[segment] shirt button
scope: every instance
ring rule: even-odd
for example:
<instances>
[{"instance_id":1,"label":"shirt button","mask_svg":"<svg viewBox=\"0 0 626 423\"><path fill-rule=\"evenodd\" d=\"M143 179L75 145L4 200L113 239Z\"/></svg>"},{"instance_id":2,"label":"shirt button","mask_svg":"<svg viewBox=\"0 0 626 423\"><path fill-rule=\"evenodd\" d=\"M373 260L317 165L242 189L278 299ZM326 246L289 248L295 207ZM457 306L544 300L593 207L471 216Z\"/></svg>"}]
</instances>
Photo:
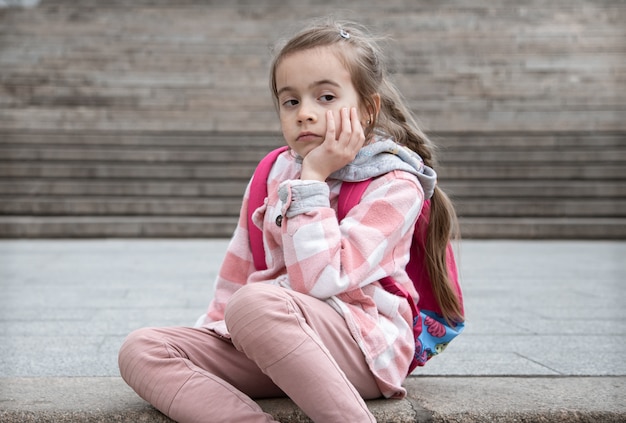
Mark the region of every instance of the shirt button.
<instances>
[{"instance_id":1,"label":"shirt button","mask_svg":"<svg viewBox=\"0 0 626 423\"><path fill-rule=\"evenodd\" d=\"M283 226L282 225L283 216L282 215L278 215L275 221L276 225L279 227Z\"/></svg>"}]
</instances>

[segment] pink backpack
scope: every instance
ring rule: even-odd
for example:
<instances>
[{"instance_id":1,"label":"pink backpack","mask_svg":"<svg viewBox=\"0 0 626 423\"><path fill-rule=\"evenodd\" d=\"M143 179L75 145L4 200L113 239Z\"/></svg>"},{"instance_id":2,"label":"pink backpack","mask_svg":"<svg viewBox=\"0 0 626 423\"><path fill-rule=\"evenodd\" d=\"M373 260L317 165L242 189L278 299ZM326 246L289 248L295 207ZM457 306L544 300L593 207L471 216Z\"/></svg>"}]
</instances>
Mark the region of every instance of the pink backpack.
<instances>
[{"instance_id":1,"label":"pink backpack","mask_svg":"<svg viewBox=\"0 0 626 423\"><path fill-rule=\"evenodd\" d=\"M451 327L442 316L441 310L433 293L425 262L424 250L429 219L430 201L426 200L417 221L410 251L410 259L406 269L407 273L419 294L419 301L416 305L408 291L389 277L380 280L382 287L393 294L406 298L413 313L413 328L415 340L415 354L408 372L410 373L418 366L424 366L431 357L443 351L447 344L464 330L464 323L460 322ZM282 147L269 153L257 166L251 184L248 203L248 226L251 250L255 267L258 271L267 269L264 252L262 231L252 223L252 213L263 204L267 194L267 177L277 157L288 148ZM343 182L338 196L338 221L342 220L353 206L359 203L363 194L372 179L358 182ZM458 280L458 273L451 244L447 248L447 267L457 295L462 305L462 295Z\"/></svg>"}]
</instances>

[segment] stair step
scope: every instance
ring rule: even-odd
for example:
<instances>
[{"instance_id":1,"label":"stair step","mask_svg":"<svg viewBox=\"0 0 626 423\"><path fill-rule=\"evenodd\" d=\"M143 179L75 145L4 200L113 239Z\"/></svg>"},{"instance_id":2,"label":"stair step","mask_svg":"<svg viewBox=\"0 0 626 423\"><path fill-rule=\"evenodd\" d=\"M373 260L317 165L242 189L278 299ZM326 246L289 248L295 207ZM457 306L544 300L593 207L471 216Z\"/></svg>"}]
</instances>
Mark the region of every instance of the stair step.
<instances>
[{"instance_id":1,"label":"stair step","mask_svg":"<svg viewBox=\"0 0 626 423\"><path fill-rule=\"evenodd\" d=\"M4 130L0 128L0 145L72 146L91 147L111 146L122 147L138 146L151 147L201 147L243 149L252 148L264 149L268 150L283 145L284 141L280 133L253 133L224 133L193 131L170 132L166 131L74 131L30 131L26 129L19 131Z\"/></svg>"},{"instance_id":2,"label":"stair step","mask_svg":"<svg viewBox=\"0 0 626 423\"><path fill-rule=\"evenodd\" d=\"M626 148L626 138L622 132L555 132L549 133L528 131L523 133L507 132L475 132L455 133L435 132L428 135L438 148L442 157L447 157L447 153L452 150L457 151L470 151L496 149L517 150L556 150L571 149L592 150L600 148Z\"/></svg>"},{"instance_id":3,"label":"stair step","mask_svg":"<svg viewBox=\"0 0 626 423\"><path fill-rule=\"evenodd\" d=\"M237 216L241 203L241 197L227 198L187 198L113 197L1 197L0 214L9 215L65 215L69 216L84 215L104 215L121 216L130 215L163 216L171 215L186 216ZM597 199L590 201L584 198L574 199L543 200L529 199L480 199L470 200L466 199L454 201L457 212L460 217L484 216L501 217L626 217L626 199L611 199L607 200Z\"/></svg>"},{"instance_id":4,"label":"stair step","mask_svg":"<svg viewBox=\"0 0 626 423\"><path fill-rule=\"evenodd\" d=\"M575 198L579 197L588 199L603 198L626 198L626 182L617 180L604 180L600 182L593 180L530 180L449 180L442 179L441 186L448 195L454 200L479 197L489 201L493 198L535 198L538 202L546 198Z\"/></svg>"},{"instance_id":5,"label":"stair step","mask_svg":"<svg viewBox=\"0 0 626 423\"><path fill-rule=\"evenodd\" d=\"M86 215L98 215L123 216L132 215L155 216L237 216L241 205L241 198L224 198L220 199L208 198L146 198L124 197L78 198L4 197L0 205L0 214L11 215L63 215L67 216Z\"/></svg>"},{"instance_id":6,"label":"stair step","mask_svg":"<svg viewBox=\"0 0 626 423\"><path fill-rule=\"evenodd\" d=\"M460 179L485 180L520 180L524 179L533 180L545 180L549 179L564 180L595 180L599 181L610 180L626 180L626 175L623 164L609 164L605 165L594 163L586 163L566 165L538 165L530 162L523 165L513 164L509 165L503 164L492 164L484 166L473 166L468 163L456 166L445 163L438 167L437 171L442 183L447 180Z\"/></svg>"},{"instance_id":7,"label":"stair step","mask_svg":"<svg viewBox=\"0 0 626 423\"><path fill-rule=\"evenodd\" d=\"M43 217L19 216L0 216L0 238L78 238L135 237L192 238L196 237L227 238L231 237L237 223L237 217L161 217L139 216L132 217L126 216L121 217L111 216L73 216Z\"/></svg>"},{"instance_id":8,"label":"stair step","mask_svg":"<svg viewBox=\"0 0 626 423\"><path fill-rule=\"evenodd\" d=\"M622 240L626 238L626 218L598 218L594 217L582 218L509 218L487 217L467 217L460 219L461 234L464 238L487 239L491 238L498 239L608 239Z\"/></svg>"},{"instance_id":9,"label":"stair step","mask_svg":"<svg viewBox=\"0 0 626 423\"><path fill-rule=\"evenodd\" d=\"M174 181L101 180L92 180L68 179L62 180L47 178L45 179L21 179L0 181L0 195L9 196L31 195L60 196L117 196L156 197L160 196L169 197L236 197L241 199L247 184L247 179L239 182L223 181L204 181L200 180Z\"/></svg>"},{"instance_id":10,"label":"stair step","mask_svg":"<svg viewBox=\"0 0 626 423\"><path fill-rule=\"evenodd\" d=\"M109 217L77 216L64 217L0 216L0 238L96 238L109 237L182 238L205 237L230 238L236 225L237 217ZM626 239L626 218L488 218L460 218L462 237L469 238L556 239Z\"/></svg>"},{"instance_id":11,"label":"stair step","mask_svg":"<svg viewBox=\"0 0 626 423\"><path fill-rule=\"evenodd\" d=\"M189 164L185 165L156 163L157 164L135 163L124 164L105 162L89 165L82 163L16 162L0 163L0 178L60 178L131 179L201 179L249 179L254 170L255 164L209 164ZM591 164L583 166L577 164L567 165L543 166L530 163L523 165L505 165L473 166L466 164L454 166L445 163L438 167L438 173L442 182L453 179L516 179L543 180L547 179L570 180L626 180L626 173L622 164Z\"/></svg>"},{"instance_id":12,"label":"stair step","mask_svg":"<svg viewBox=\"0 0 626 423\"><path fill-rule=\"evenodd\" d=\"M82 147L70 148L65 146L56 148L49 146L42 147L34 146L29 147L0 145L0 159L10 161L96 162L105 161L119 162L180 163L215 163L230 162L257 163L268 151L264 149L254 150L238 148L231 150L219 149L209 146L203 148L183 146L132 148L106 147ZM459 163L466 165L470 163L475 166L493 163L500 165L507 163L522 165L530 162L534 165L547 164L554 165L587 162L614 164L618 162L626 162L626 149L613 148L591 151L527 151L507 149L506 151L448 151L443 162L448 166Z\"/></svg>"},{"instance_id":13,"label":"stair step","mask_svg":"<svg viewBox=\"0 0 626 423\"><path fill-rule=\"evenodd\" d=\"M595 199L591 201L587 198L551 200L547 199L511 199L493 198L488 200L480 199L470 200L466 199L454 201L457 213L460 217L508 217L512 218L541 217L626 217L626 199Z\"/></svg>"},{"instance_id":14,"label":"stair step","mask_svg":"<svg viewBox=\"0 0 626 423\"><path fill-rule=\"evenodd\" d=\"M267 152L266 148L253 150L239 147L228 149L224 147L219 149L209 146L203 148L178 146L164 147L127 148L111 147L101 148L87 147L67 148L69 147L54 148L50 146L40 147L4 146L0 145L0 160L12 161L45 162L79 162L83 163L94 162L112 162L121 163L128 162L139 163L143 162L150 163L201 163L205 164L224 163L247 163L254 166Z\"/></svg>"},{"instance_id":15,"label":"stair step","mask_svg":"<svg viewBox=\"0 0 626 423\"><path fill-rule=\"evenodd\" d=\"M56 196L138 196L157 197L161 196L176 197L242 197L248 180L244 179L239 181L209 180L153 181L149 180L89 179L62 179L46 178L44 179L24 179L0 180L0 195L9 196L35 195ZM626 185L624 181L614 180L601 181L577 180L449 180L443 179L440 185L453 200L480 198L487 200L494 198L533 198L539 201L546 198L575 198L580 197L588 199L626 198Z\"/></svg>"},{"instance_id":16,"label":"stair step","mask_svg":"<svg viewBox=\"0 0 626 423\"><path fill-rule=\"evenodd\" d=\"M626 149L611 148L590 151L586 150L557 150L553 151L549 150L516 150L511 148L504 151L447 151L442 160L448 166L455 163L461 163L465 165L469 163L476 165L496 163L499 164L507 163L518 164L531 163L534 165L539 165L544 164L558 166L562 164L591 162L592 163L605 163L612 164L626 161Z\"/></svg>"},{"instance_id":17,"label":"stair step","mask_svg":"<svg viewBox=\"0 0 626 423\"><path fill-rule=\"evenodd\" d=\"M22 146L35 145L39 147L50 145L58 147L66 146L97 147L103 146L188 147L211 147L272 149L285 144L281 133L258 133L193 131L121 131L96 131L76 130L72 131L54 130L30 130L26 128L18 131L0 127L0 145L17 145ZM433 132L428 135L439 148L441 157L446 157L449 151L502 150L554 150L571 149L594 150L601 148L626 148L626 138L622 132L596 132L592 133L570 132L539 133L528 132L524 133L506 132Z\"/></svg>"},{"instance_id":18,"label":"stair step","mask_svg":"<svg viewBox=\"0 0 626 423\"><path fill-rule=\"evenodd\" d=\"M147 164L122 164L101 162L91 165L80 163L47 163L21 162L17 163L10 162L6 163L0 163L0 177L9 178L76 178L83 179L87 178L102 179L137 179L158 180L171 179L175 180L182 179L197 179L202 180L215 179L219 180L228 179L249 179L253 173L254 165L242 165L214 164L208 165L198 164L180 165L174 164L170 165L160 164L151 165Z\"/></svg>"}]
</instances>

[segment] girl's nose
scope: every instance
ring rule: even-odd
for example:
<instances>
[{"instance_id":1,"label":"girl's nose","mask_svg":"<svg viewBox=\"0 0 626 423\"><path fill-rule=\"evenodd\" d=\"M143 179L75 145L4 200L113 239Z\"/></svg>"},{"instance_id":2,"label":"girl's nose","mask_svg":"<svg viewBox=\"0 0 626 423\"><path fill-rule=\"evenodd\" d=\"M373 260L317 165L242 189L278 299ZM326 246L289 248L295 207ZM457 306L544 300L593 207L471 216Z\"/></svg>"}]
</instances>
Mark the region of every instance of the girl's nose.
<instances>
[{"instance_id":1,"label":"girl's nose","mask_svg":"<svg viewBox=\"0 0 626 423\"><path fill-rule=\"evenodd\" d=\"M305 121L310 122L316 122L316 113L311 105L304 102L302 102L297 115L298 123L304 123Z\"/></svg>"}]
</instances>

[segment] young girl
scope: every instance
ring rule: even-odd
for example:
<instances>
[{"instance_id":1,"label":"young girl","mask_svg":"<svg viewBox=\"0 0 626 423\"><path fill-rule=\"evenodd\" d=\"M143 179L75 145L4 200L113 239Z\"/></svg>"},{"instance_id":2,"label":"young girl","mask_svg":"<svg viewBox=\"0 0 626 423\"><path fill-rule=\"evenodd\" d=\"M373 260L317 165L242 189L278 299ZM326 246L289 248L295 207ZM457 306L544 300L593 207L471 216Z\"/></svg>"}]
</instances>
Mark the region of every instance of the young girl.
<instances>
[{"instance_id":1,"label":"young girl","mask_svg":"<svg viewBox=\"0 0 626 423\"><path fill-rule=\"evenodd\" d=\"M428 271L439 303L447 320L462 322L462 308L448 279L445 253L455 218L452 206L436 184L431 143L418 128L386 73L382 54L365 30L352 23L341 22L312 26L293 37L276 55L271 70L271 87L288 150L278 157L267 179L268 199L253 215L254 224L262 229L267 269L255 269L248 234L246 191L239 221L217 279L214 299L196 328L147 328L131 333L120 350L119 364L122 377L138 394L172 419L182 422L218 421L269 422L273 420L252 399L288 396L315 422L354 422L375 421L363 400L382 397L402 398L406 393L402 385L414 353L411 310L406 300L383 289L378 281L389 276L418 299L418 295L405 270L414 227L426 198L431 200L428 244ZM374 177L358 204L339 222L336 216L337 198L342 182L363 180Z\"/></svg>"}]
</instances>

